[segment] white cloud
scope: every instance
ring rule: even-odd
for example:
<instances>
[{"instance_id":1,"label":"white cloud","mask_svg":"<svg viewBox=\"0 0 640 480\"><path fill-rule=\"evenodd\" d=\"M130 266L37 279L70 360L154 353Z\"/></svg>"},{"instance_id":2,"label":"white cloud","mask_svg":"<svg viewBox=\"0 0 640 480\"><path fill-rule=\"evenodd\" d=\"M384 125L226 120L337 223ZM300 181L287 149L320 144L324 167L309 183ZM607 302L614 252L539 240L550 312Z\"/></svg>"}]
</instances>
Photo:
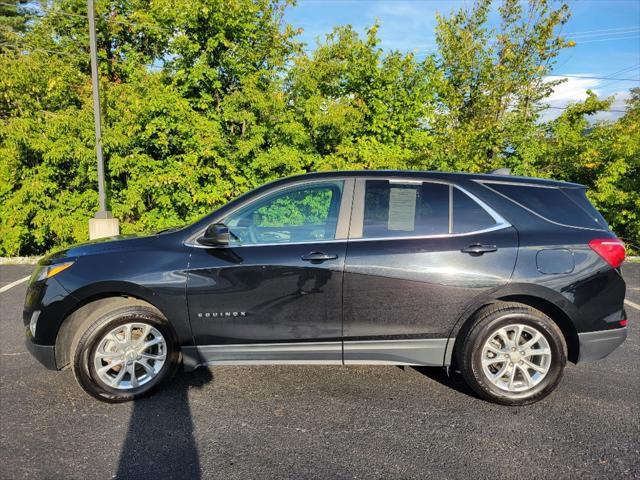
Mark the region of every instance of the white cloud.
<instances>
[{"instance_id":1,"label":"white cloud","mask_svg":"<svg viewBox=\"0 0 640 480\"><path fill-rule=\"evenodd\" d=\"M594 116L597 121L605 120L610 121L614 121L619 118L624 114L619 112L626 110L627 107L626 102L631 96L630 92L627 90L619 91L610 95L615 97L610 109L615 111L600 112Z\"/></svg>"},{"instance_id":2,"label":"white cloud","mask_svg":"<svg viewBox=\"0 0 640 480\"><path fill-rule=\"evenodd\" d=\"M544 80L549 81L559 80L565 78L566 81L556 86L552 95L545 101L554 106L564 106L568 103L584 100L587 96L586 91L590 89L598 93L597 87L600 83L600 80L589 78L564 77L560 76L547 76ZM595 75L586 73L578 75L587 77Z\"/></svg>"},{"instance_id":3,"label":"white cloud","mask_svg":"<svg viewBox=\"0 0 640 480\"><path fill-rule=\"evenodd\" d=\"M551 107L541 113L541 121L548 121L557 117L562 113L561 109L567 107L569 104L585 100L587 97L587 90L592 90L597 96L615 96L615 100L611 107L612 110L624 110L626 106L624 100L630 95L625 91L621 91L605 94L598 87L607 82L598 79L588 78L596 75L592 73L582 73L571 77L553 76L544 77L546 81L551 81L566 78L566 81L556 86L553 93L543 101ZM622 116L621 112L599 112L590 118L591 121L607 120L614 120ZM582 76L586 78L578 78Z\"/></svg>"}]
</instances>

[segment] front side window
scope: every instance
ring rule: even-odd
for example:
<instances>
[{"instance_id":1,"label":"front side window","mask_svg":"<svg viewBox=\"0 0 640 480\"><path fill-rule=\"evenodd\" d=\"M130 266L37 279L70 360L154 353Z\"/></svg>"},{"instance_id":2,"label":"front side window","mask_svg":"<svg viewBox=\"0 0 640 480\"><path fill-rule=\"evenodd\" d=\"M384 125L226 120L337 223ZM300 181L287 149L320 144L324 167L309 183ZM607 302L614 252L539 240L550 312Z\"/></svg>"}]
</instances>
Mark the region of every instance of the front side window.
<instances>
[{"instance_id":1,"label":"front side window","mask_svg":"<svg viewBox=\"0 0 640 480\"><path fill-rule=\"evenodd\" d=\"M252 244L308 242L333 240L335 237L343 185L343 180L300 185L276 192L248 205L233 213L223 220L230 230L232 244L248 245Z\"/></svg>"},{"instance_id":2,"label":"front side window","mask_svg":"<svg viewBox=\"0 0 640 480\"><path fill-rule=\"evenodd\" d=\"M387 180L367 180L365 186L365 198L363 228L363 238L378 238L445 234L449 233L449 185L434 183L411 183L391 182Z\"/></svg>"}]
</instances>

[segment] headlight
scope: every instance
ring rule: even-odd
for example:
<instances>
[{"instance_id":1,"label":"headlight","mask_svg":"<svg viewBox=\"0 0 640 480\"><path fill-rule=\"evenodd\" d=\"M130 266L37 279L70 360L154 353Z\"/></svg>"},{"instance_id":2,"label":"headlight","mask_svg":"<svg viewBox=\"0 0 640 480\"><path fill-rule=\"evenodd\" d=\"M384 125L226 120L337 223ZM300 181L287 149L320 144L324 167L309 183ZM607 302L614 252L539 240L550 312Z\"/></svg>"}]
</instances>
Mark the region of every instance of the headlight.
<instances>
[{"instance_id":1,"label":"headlight","mask_svg":"<svg viewBox=\"0 0 640 480\"><path fill-rule=\"evenodd\" d=\"M34 274L34 281L39 281L50 278L54 276L72 266L75 262L72 261L50 265L41 266Z\"/></svg>"}]
</instances>

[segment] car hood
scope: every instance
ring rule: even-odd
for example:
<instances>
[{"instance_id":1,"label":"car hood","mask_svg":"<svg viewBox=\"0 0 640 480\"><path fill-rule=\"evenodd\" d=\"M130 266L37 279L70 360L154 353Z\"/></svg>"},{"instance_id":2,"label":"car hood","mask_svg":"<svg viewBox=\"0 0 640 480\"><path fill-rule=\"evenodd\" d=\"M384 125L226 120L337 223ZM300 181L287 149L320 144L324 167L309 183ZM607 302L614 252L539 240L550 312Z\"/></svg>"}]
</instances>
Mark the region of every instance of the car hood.
<instances>
[{"instance_id":1,"label":"car hood","mask_svg":"<svg viewBox=\"0 0 640 480\"><path fill-rule=\"evenodd\" d=\"M94 240L71 246L67 248L53 252L47 255L40 260L39 264L47 264L61 259L70 258L74 258L87 255L93 255L103 253L119 251L135 250L147 247L158 239L158 234L144 235L130 234Z\"/></svg>"}]
</instances>

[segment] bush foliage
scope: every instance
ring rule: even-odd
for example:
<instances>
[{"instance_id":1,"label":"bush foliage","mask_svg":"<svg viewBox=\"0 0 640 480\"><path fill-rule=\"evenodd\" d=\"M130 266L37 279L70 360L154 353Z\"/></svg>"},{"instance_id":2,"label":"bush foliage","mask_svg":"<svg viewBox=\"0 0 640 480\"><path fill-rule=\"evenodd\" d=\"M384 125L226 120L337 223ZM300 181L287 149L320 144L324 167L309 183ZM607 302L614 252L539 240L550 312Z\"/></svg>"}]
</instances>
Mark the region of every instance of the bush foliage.
<instances>
[{"instance_id":1,"label":"bush foliage","mask_svg":"<svg viewBox=\"0 0 640 480\"><path fill-rule=\"evenodd\" d=\"M413 54L380 49L377 24L361 35L349 26L338 27L308 53L297 39L298 32L282 19L291 2L275 0L97 0L97 21L105 153L110 207L125 233L167 228L194 220L239 194L270 179L314 170L391 168L481 172L505 166L519 174L562 179L587 184L591 200L602 211L616 233L634 245L640 244L640 91L632 91L626 113L618 121L592 123L588 118L612 103L591 93L585 101L572 105L552 122L540 119L546 100L556 83L546 79L560 50L575 44L555 33L570 18L567 6L540 0L527 5L515 0L504 0L499 6L499 28L488 23L491 0L477 0L472 7L438 17L437 52L419 61ZM98 208L86 8L85 0L52 0L35 7L33 3L0 6L0 255L30 255L87 239L87 221Z\"/></svg>"}]
</instances>

